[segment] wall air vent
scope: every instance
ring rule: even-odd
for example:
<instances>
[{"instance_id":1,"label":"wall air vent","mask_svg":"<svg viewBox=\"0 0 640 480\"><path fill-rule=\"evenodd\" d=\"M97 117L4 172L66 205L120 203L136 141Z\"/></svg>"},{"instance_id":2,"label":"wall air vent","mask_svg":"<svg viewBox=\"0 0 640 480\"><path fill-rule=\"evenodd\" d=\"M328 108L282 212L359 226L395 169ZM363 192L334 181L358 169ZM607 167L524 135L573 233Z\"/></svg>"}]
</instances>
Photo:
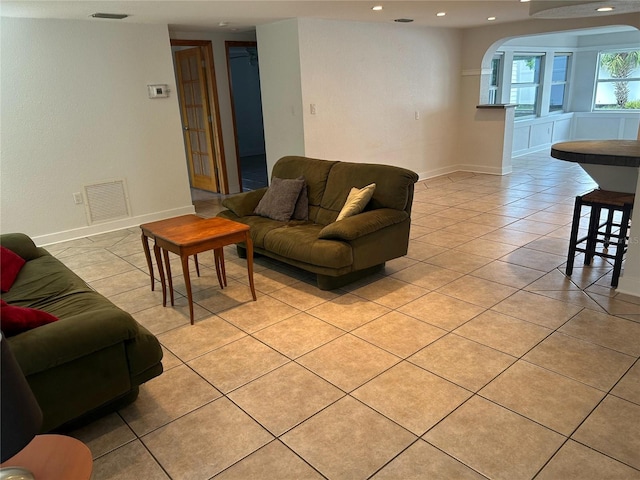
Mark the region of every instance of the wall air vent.
<instances>
[{"instance_id":1,"label":"wall air vent","mask_svg":"<svg viewBox=\"0 0 640 480\"><path fill-rule=\"evenodd\" d=\"M123 180L115 180L85 186L86 210L88 224L100 223L119 219L129 217L131 212L125 181Z\"/></svg>"}]
</instances>

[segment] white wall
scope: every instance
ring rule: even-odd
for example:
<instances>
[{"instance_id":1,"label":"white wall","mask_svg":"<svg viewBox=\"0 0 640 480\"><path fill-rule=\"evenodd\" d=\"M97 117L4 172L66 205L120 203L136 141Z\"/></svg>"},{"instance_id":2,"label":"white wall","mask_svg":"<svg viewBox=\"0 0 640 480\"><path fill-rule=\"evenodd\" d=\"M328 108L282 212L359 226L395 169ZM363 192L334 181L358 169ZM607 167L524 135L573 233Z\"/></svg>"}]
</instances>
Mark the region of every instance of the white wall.
<instances>
[{"instance_id":1,"label":"white wall","mask_svg":"<svg viewBox=\"0 0 640 480\"><path fill-rule=\"evenodd\" d=\"M304 136L304 128L302 118L302 101L300 59L298 32L298 19L291 19L257 27L257 40L260 59L260 77L265 139L265 146L269 176L273 166L278 159L287 155L305 155Z\"/></svg>"},{"instance_id":2,"label":"white wall","mask_svg":"<svg viewBox=\"0 0 640 480\"><path fill-rule=\"evenodd\" d=\"M412 170L424 177L449 171L454 161L451 147L456 136L455 107L458 95L460 35L455 29L409 28L405 25L300 19L299 27L305 149L307 156L349 161L399 165ZM311 113L311 103L316 106L316 115Z\"/></svg>"},{"instance_id":3,"label":"white wall","mask_svg":"<svg viewBox=\"0 0 640 480\"><path fill-rule=\"evenodd\" d=\"M348 161L393 164L411 169L425 177L455 170L452 145L456 142L455 115L457 105L460 35L456 30L413 28L402 25L393 25L321 20L303 18L258 27L258 36L266 143L269 169L282 155L303 154L311 157ZM315 104L316 114L311 114L311 104Z\"/></svg>"},{"instance_id":4,"label":"white wall","mask_svg":"<svg viewBox=\"0 0 640 480\"><path fill-rule=\"evenodd\" d=\"M223 32L190 32L171 31L169 36L173 39L190 40L207 40L212 42L215 75L222 134L222 139L230 193L236 193L240 191L235 144L234 130L227 65L225 41L255 41L255 34L251 32L241 33Z\"/></svg>"},{"instance_id":5,"label":"white wall","mask_svg":"<svg viewBox=\"0 0 640 480\"><path fill-rule=\"evenodd\" d=\"M1 23L1 160L1 232L20 231L35 237L42 244L135 225L148 221L194 211L191 203L167 28L163 26L105 22L2 18ZM124 220L89 227L83 205L75 205L71 194L82 191L84 185L122 178L127 182L132 216ZM172 91L170 98L150 100L146 89L149 83L167 83Z\"/></svg>"}]
</instances>

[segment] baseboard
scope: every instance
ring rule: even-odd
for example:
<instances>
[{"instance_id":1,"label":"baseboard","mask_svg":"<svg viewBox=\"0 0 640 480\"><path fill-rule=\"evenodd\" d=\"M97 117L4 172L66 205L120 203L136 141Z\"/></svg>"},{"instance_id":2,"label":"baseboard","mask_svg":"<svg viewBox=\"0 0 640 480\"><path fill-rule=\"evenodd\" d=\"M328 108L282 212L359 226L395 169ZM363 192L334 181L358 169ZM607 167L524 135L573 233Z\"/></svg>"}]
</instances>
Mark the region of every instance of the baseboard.
<instances>
[{"instance_id":1,"label":"baseboard","mask_svg":"<svg viewBox=\"0 0 640 480\"><path fill-rule=\"evenodd\" d=\"M54 233L32 237L37 246L43 246L110 232L133 227L137 227L141 224L164 219L176 216L195 213L195 208L191 205L184 207L143 215L121 219L115 221L102 223Z\"/></svg>"},{"instance_id":2,"label":"baseboard","mask_svg":"<svg viewBox=\"0 0 640 480\"><path fill-rule=\"evenodd\" d=\"M505 167L490 167L466 164L459 164L450 166L419 173L419 180L424 180L449 174L460 171L494 175L500 175L500 176L512 173L512 169L511 166Z\"/></svg>"},{"instance_id":3,"label":"baseboard","mask_svg":"<svg viewBox=\"0 0 640 480\"><path fill-rule=\"evenodd\" d=\"M512 158L515 158L527 155L544 151L549 153L553 144L549 142L549 144L538 145L538 146L528 148L515 151L512 152ZM563 139L559 141L564 141Z\"/></svg>"},{"instance_id":4,"label":"baseboard","mask_svg":"<svg viewBox=\"0 0 640 480\"><path fill-rule=\"evenodd\" d=\"M623 274L620 278L618 287L616 288L616 292L636 297L640 297L640 278L629 275L625 275Z\"/></svg>"}]
</instances>

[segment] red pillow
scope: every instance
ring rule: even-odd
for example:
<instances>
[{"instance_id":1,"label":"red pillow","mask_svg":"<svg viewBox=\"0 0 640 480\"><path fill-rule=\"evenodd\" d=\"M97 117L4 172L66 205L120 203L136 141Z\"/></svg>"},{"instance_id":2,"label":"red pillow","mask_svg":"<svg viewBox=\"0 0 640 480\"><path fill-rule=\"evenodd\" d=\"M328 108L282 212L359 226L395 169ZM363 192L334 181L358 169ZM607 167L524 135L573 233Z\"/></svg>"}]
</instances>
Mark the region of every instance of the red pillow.
<instances>
[{"instance_id":1,"label":"red pillow","mask_svg":"<svg viewBox=\"0 0 640 480\"><path fill-rule=\"evenodd\" d=\"M25 264L25 260L13 251L5 247L0 246L0 291L5 292L9 291L23 265Z\"/></svg>"},{"instance_id":2,"label":"red pillow","mask_svg":"<svg viewBox=\"0 0 640 480\"><path fill-rule=\"evenodd\" d=\"M58 318L44 311L36 309L11 305L7 304L4 300L0 300L0 329L4 332L7 337L15 335L23 332L58 320Z\"/></svg>"}]
</instances>

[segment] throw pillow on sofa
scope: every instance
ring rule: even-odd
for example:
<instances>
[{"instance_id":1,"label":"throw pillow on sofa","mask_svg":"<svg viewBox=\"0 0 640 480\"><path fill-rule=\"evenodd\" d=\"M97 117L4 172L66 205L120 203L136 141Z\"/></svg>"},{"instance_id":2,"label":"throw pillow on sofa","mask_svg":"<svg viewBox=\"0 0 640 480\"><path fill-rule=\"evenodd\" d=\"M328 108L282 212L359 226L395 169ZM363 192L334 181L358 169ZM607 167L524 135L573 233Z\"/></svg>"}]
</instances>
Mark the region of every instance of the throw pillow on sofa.
<instances>
[{"instance_id":1,"label":"throw pillow on sofa","mask_svg":"<svg viewBox=\"0 0 640 480\"><path fill-rule=\"evenodd\" d=\"M44 311L36 309L7 304L4 300L0 300L0 329L4 332L7 337L15 335L31 329L57 321L58 318Z\"/></svg>"},{"instance_id":2,"label":"throw pillow on sofa","mask_svg":"<svg viewBox=\"0 0 640 480\"><path fill-rule=\"evenodd\" d=\"M300 177L296 179L283 179L274 177L269 187L257 206L254 213L258 215L270 218L277 221L288 222L291 218L295 210L298 199L305 182L304 178Z\"/></svg>"},{"instance_id":3,"label":"throw pillow on sofa","mask_svg":"<svg viewBox=\"0 0 640 480\"><path fill-rule=\"evenodd\" d=\"M362 212L372 197L376 187L375 182L360 189L353 187L350 192L343 207L340 212L336 220L337 221L357 214Z\"/></svg>"},{"instance_id":4,"label":"throw pillow on sofa","mask_svg":"<svg viewBox=\"0 0 640 480\"><path fill-rule=\"evenodd\" d=\"M25 260L13 251L5 247L0 247L0 290L3 292L8 292L15 280L19 272L25 263Z\"/></svg>"}]
</instances>

